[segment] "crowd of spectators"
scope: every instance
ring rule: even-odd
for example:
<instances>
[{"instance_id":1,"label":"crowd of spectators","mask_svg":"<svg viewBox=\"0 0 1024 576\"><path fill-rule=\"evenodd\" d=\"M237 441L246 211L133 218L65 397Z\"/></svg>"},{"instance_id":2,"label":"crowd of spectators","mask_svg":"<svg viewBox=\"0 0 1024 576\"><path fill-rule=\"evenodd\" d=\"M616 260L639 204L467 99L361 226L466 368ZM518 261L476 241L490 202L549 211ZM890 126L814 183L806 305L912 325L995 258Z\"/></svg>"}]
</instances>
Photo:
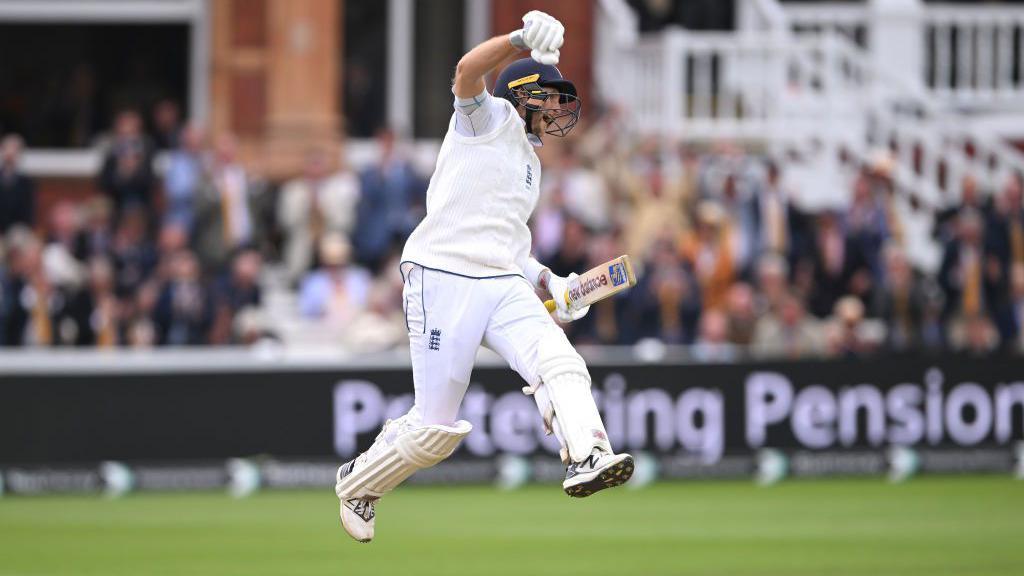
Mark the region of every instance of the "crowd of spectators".
<instances>
[{"instance_id":1,"label":"crowd of spectators","mask_svg":"<svg viewBox=\"0 0 1024 576\"><path fill-rule=\"evenodd\" d=\"M985 191L968 175L962 183L963 202L935 215L934 235L944 250L940 268L929 275L914 267L906 252L900 211L893 209L895 191L885 162L865 167L850 182L848 209L804 212L783 177L787 165L724 142L702 148L631 136L622 116L612 111L539 150L544 166L541 199L532 220L534 254L559 275L579 272L626 252L637 262L639 285L618 297L595 305L587 317L564 327L575 343L629 345L647 341L686 345L699 361L728 361L741 357L855 357L886 352L989 354L1024 350L1024 200L1020 177L1009 178L999 190ZM32 181L19 171L20 137L4 136L0 153L0 345L153 346L243 344L282 337L267 311L268 269L274 270L295 303L285 314L305 323L336 328L324 344L370 350L403 345L404 327L398 257L404 240L423 216L428 176L415 168L402 142L387 130L378 133L373 163L356 170L325 150L309 150L302 175L275 186L241 162L236 140L228 134L211 139L201 125L180 123L173 108L155 109L148 131L140 113L128 109L117 115L96 182L96 194L84 200L59 199L42 215ZM157 150L164 151L159 172L153 169Z\"/></svg>"}]
</instances>

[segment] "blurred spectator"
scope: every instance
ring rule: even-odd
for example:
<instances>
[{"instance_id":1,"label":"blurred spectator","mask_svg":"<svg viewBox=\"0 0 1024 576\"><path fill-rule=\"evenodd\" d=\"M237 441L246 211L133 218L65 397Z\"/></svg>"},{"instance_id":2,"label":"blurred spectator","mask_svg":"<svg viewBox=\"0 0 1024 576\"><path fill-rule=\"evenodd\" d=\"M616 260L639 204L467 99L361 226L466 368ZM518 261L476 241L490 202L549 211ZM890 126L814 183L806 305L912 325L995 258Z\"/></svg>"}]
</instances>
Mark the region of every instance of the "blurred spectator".
<instances>
[{"instance_id":1,"label":"blurred spectator","mask_svg":"<svg viewBox=\"0 0 1024 576\"><path fill-rule=\"evenodd\" d=\"M731 343L746 346L752 343L758 320L758 316L755 304L754 291L749 284L741 282L733 285L729 290L726 305L728 339Z\"/></svg>"},{"instance_id":2,"label":"blurred spectator","mask_svg":"<svg viewBox=\"0 0 1024 576\"><path fill-rule=\"evenodd\" d=\"M957 316L971 317L987 313L995 307L999 301L999 289L1003 274L1003 266L997 257L986 250L983 241L983 221L980 213L972 209L964 209L957 219L957 235L945 245L945 252L939 274L939 282L946 296L946 307L945 314L947 319Z\"/></svg>"},{"instance_id":3,"label":"blurred spectator","mask_svg":"<svg viewBox=\"0 0 1024 576\"><path fill-rule=\"evenodd\" d=\"M422 217L423 213L414 211L414 206L421 204L425 186L410 162L396 150L395 134L390 130L380 130L377 136L377 162L360 173L361 197L358 205L354 243L356 260L377 272L388 257L395 244L405 239Z\"/></svg>"},{"instance_id":4,"label":"blurred spectator","mask_svg":"<svg viewBox=\"0 0 1024 576\"><path fill-rule=\"evenodd\" d=\"M795 359L815 356L823 352L822 337L816 321L806 316L804 306L796 294L787 294L780 301L778 310L759 319L754 335L752 353L760 357Z\"/></svg>"},{"instance_id":5,"label":"blurred spectator","mask_svg":"<svg viewBox=\"0 0 1024 576\"><path fill-rule=\"evenodd\" d=\"M85 289L78 291L71 301L70 308L70 315L74 321L76 338L74 343L80 346L93 346L105 348L117 346L121 340L119 332L119 307L115 291L115 277L113 263L106 257L98 256L91 259L88 264L88 281Z\"/></svg>"},{"instance_id":6,"label":"blurred spectator","mask_svg":"<svg viewBox=\"0 0 1024 576\"><path fill-rule=\"evenodd\" d=\"M999 333L988 317L980 314L975 314L956 319L951 323L949 341L953 350L974 357L985 357L994 353L1000 345Z\"/></svg>"},{"instance_id":7,"label":"blurred spectator","mask_svg":"<svg viewBox=\"0 0 1024 576\"><path fill-rule=\"evenodd\" d=\"M760 258L757 267L757 287L759 292L755 297L756 312L760 315L771 313L777 313L790 288L788 279L789 267L786 260L778 254L768 253Z\"/></svg>"},{"instance_id":8,"label":"blurred spectator","mask_svg":"<svg viewBox=\"0 0 1024 576\"><path fill-rule=\"evenodd\" d=\"M863 173L854 181L852 204L847 210L846 219L847 226L846 233L859 253L865 255L865 266L877 275L881 274L881 263L879 259L882 245L890 236L884 197L877 196L867 173Z\"/></svg>"},{"instance_id":9,"label":"blurred spectator","mask_svg":"<svg viewBox=\"0 0 1024 576\"><path fill-rule=\"evenodd\" d=\"M357 311L354 317L341 334L341 342L349 349L359 353L372 352L386 350L407 342L408 330L400 303L396 306L396 299L401 302L400 287L397 291L390 287L387 279L380 279L374 283L368 294L368 299L365 307Z\"/></svg>"},{"instance_id":10,"label":"blurred spectator","mask_svg":"<svg viewBox=\"0 0 1024 576\"><path fill-rule=\"evenodd\" d=\"M368 300L372 277L364 268L350 264L351 248L349 242L340 234L328 234L321 241L319 249L320 267L306 276L301 285L299 295L299 310L301 315L308 318L322 318L330 320L332 324L341 325L351 320L359 310L363 309Z\"/></svg>"},{"instance_id":11,"label":"blurred spectator","mask_svg":"<svg viewBox=\"0 0 1024 576\"><path fill-rule=\"evenodd\" d=\"M710 201L705 201L699 204L696 230L684 236L680 248L683 261L694 270L703 298L704 310L724 308L726 294L735 277L735 252L732 245L730 227L727 217L720 205Z\"/></svg>"},{"instance_id":12,"label":"blurred spectator","mask_svg":"<svg viewBox=\"0 0 1024 576\"><path fill-rule=\"evenodd\" d=\"M33 180L21 173L19 164L24 143L20 136L13 134L9 134L0 141L0 235L4 234L13 226L19 224L30 227L35 226L35 185Z\"/></svg>"},{"instance_id":13,"label":"blurred spectator","mask_svg":"<svg viewBox=\"0 0 1024 576\"><path fill-rule=\"evenodd\" d=\"M863 298L868 296L872 283L872 277L862 253L857 243L845 235L839 215L833 212L826 212L818 215L814 243L811 252L811 280L809 304L810 311L817 317L822 318L829 315L840 298L851 293Z\"/></svg>"},{"instance_id":14,"label":"blurred spectator","mask_svg":"<svg viewBox=\"0 0 1024 576\"><path fill-rule=\"evenodd\" d=\"M191 232L194 221L197 195L206 178L204 153L205 135L203 127L195 123L190 123L181 131L180 146L172 151L169 156L167 169L164 179L165 204L164 221L182 227Z\"/></svg>"},{"instance_id":15,"label":"blurred spectator","mask_svg":"<svg viewBox=\"0 0 1024 576\"><path fill-rule=\"evenodd\" d=\"M643 338L656 338L671 344L691 344L695 341L701 312L701 293L697 280L688 265L679 263L670 243L662 242L653 248L653 257L645 266L636 286L632 289L627 305L629 324L623 327L626 341L635 342Z\"/></svg>"},{"instance_id":16,"label":"blurred spectator","mask_svg":"<svg viewBox=\"0 0 1024 576\"><path fill-rule=\"evenodd\" d=\"M595 171L589 159L580 158L573 141L569 140L562 143L558 164L544 173L544 184L560 189L568 213L581 220L586 227L592 230L607 230L611 223L608 194L604 180Z\"/></svg>"},{"instance_id":17,"label":"blurred spectator","mask_svg":"<svg viewBox=\"0 0 1024 576\"><path fill-rule=\"evenodd\" d=\"M1013 174L1007 180L993 210L989 213L987 218L983 217L985 244L991 258L997 259L1003 270L1013 265L1024 265L1024 193L1019 175ZM1007 274L997 279L993 273L989 281L1005 283L1009 281ZM1000 291L1005 292L1007 286L1002 286Z\"/></svg>"},{"instance_id":18,"label":"blurred spectator","mask_svg":"<svg viewBox=\"0 0 1024 576\"><path fill-rule=\"evenodd\" d=\"M208 337L213 321L213 302L207 289L201 280L199 264L195 254L185 249L174 254L171 265L170 278L161 288L153 313L156 332L156 340L159 345L170 346L202 345L208 343Z\"/></svg>"},{"instance_id":19,"label":"blurred spectator","mask_svg":"<svg viewBox=\"0 0 1024 576\"><path fill-rule=\"evenodd\" d=\"M825 335L828 354L833 357L854 358L865 356L874 350L878 342L878 332L873 325L865 320L865 308L863 304L858 298L851 296L845 296L836 302L833 315L825 323Z\"/></svg>"},{"instance_id":20,"label":"blurred spectator","mask_svg":"<svg viewBox=\"0 0 1024 576\"><path fill-rule=\"evenodd\" d=\"M314 263L315 249L325 234L338 233L350 237L355 227L356 208L360 194L359 181L356 175L345 166L334 174L330 174L330 161L326 152L319 149L308 152L306 159L304 175L286 183L279 194L277 212L279 225L284 233L283 259L292 284L296 284Z\"/></svg>"},{"instance_id":21,"label":"blurred spectator","mask_svg":"<svg viewBox=\"0 0 1024 576\"><path fill-rule=\"evenodd\" d=\"M1011 265L1009 293L1005 302L1000 306L996 316L996 325L998 329L1003 343L1008 350L1018 354L1024 352L1024 264L1016 264Z\"/></svg>"},{"instance_id":22,"label":"blurred spectator","mask_svg":"<svg viewBox=\"0 0 1024 576\"><path fill-rule=\"evenodd\" d=\"M153 210L153 176L151 165L153 154L152 145L142 132L142 120L136 110L123 110L116 116L113 136L103 163L99 179L99 188L112 199L115 209L115 213L118 220L126 210L140 208L151 214Z\"/></svg>"},{"instance_id":23,"label":"blurred spectator","mask_svg":"<svg viewBox=\"0 0 1024 576\"><path fill-rule=\"evenodd\" d=\"M973 174L967 172L961 179L961 198L959 202L937 212L935 218L935 229L937 237L945 243L951 240L956 236L957 218L962 210L972 209L978 211L985 220L992 214L993 204L983 195Z\"/></svg>"},{"instance_id":24,"label":"blurred spectator","mask_svg":"<svg viewBox=\"0 0 1024 576\"><path fill-rule=\"evenodd\" d=\"M702 362L716 362L725 363L735 361L738 356L738 349L728 340L729 324L729 318L723 311L715 310L708 310L702 317L700 323L700 335L692 349L692 353L695 359Z\"/></svg>"},{"instance_id":25,"label":"blurred spectator","mask_svg":"<svg viewBox=\"0 0 1024 576\"><path fill-rule=\"evenodd\" d=\"M788 256L791 252L793 236L791 229L792 217L790 213L792 209L781 183L779 165L769 160L765 167L765 179L762 185L756 190L755 201L757 205L754 214L758 238L758 255L767 253Z\"/></svg>"},{"instance_id":26,"label":"blurred spectator","mask_svg":"<svg viewBox=\"0 0 1024 576\"><path fill-rule=\"evenodd\" d=\"M758 208L757 199L746 195L735 174L730 173L725 176L718 196L723 208L728 215L729 223L729 246L733 248L734 268L739 274L746 276L754 258L759 251L759 235L757 227Z\"/></svg>"},{"instance_id":27,"label":"blurred spectator","mask_svg":"<svg viewBox=\"0 0 1024 576\"><path fill-rule=\"evenodd\" d=\"M82 216L84 221L82 233L85 257L89 258L101 255L109 255L113 249L113 211L112 206L108 198L101 196L95 196L87 201L81 208Z\"/></svg>"},{"instance_id":28,"label":"blurred spectator","mask_svg":"<svg viewBox=\"0 0 1024 576\"><path fill-rule=\"evenodd\" d=\"M153 109L152 115L154 142L157 150L171 150L179 147L179 138L181 127L181 115L179 105L173 99L164 99L158 100Z\"/></svg>"},{"instance_id":29,"label":"blurred spectator","mask_svg":"<svg viewBox=\"0 0 1024 576\"><path fill-rule=\"evenodd\" d=\"M923 337L922 324L925 313L926 298L922 291L920 283L909 263L903 249L891 242L883 249L884 274L874 302L874 315L885 323L888 348L894 351L905 351L915 349L921 345Z\"/></svg>"},{"instance_id":30,"label":"blurred spectator","mask_svg":"<svg viewBox=\"0 0 1024 576\"><path fill-rule=\"evenodd\" d=\"M77 205L67 201L61 201L53 206L49 215L49 225L47 231L47 248L63 250L69 256L83 263L87 258L87 240L82 230L81 213Z\"/></svg>"},{"instance_id":31,"label":"blurred spectator","mask_svg":"<svg viewBox=\"0 0 1024 576\"><path fill-rule=\"evenodd\" d=\"M564 277L572 273L580 273L586 270L588 261L587 250L590 237L588 232L581 221L571 216L565 216L564 221L564 226L561 244L557 252L548 258L545 263L553 273Z\"/></svg>"},{"instance_id":32,"label":"blurred spectator","mask_svg":"<svg viewBox=\"0 0 1024 576\"><path fill-rule=\"evenodd\" d=\"M233 251L245 246L261 246L265 231L259 216L263 210L262 204L269 201L269 195L265 193L261 184L251 177L238 159L237 141L230 135L223 135L217 141L215 158L210 177L200 189L196 199L195 246L204 269L211 272L226 266Z\"/></svg>"},{"instance_id":33,"label":"blurred spectator","mask_svg":"<svg viewBox=\"0 0 1024 576\"><path fill-rule=\"evenodd\" d=\"M157 253L147 237L148 218L147 213L137 207L126 212L117 227L113 241L113 256L115 265L117 293L121 296L128 296L134 293L149 276L157 264Z\"/></svg>"},{"instance_id":34,"label":"blurred spectator","mask_svg":"<svg viewBox=\"0 0 1024 576\"><path fill-rule=\"evenodd\" d=\"M262 291L259 283L263 265L263 258L260 252L254 249L242 249L234 256L229 274L219 280L215 290L215 319L210 340L212 344L225 344L232 343L233 318L242 310L248 308L258 308L262 302Z\"/></svg>"},{"instance_id":35,"label":"blurred spectator","mask_svg":"<svg viewBox=\"0 0 1024 576\"><path fill-rule=\"evenodd\" d=\"M42 347L74 343L73 325L63 323L68 313L68 294L72 291L57 284L56 280L67 280L68 278L55 278L59 271L55 268L61 264L54 259L48 268L44 262L42 245L26 230L11 242L8 248L11 265L7 289L8 314L4 340L5 344L11 346L37 346Z\"/></svg>"},{"instance_id":36,"label":"blurred spectator","mask_svg":"<svg viewBox=\"0 0 1024 576\"><path fill-rule=\"evenodd\" d=\"M684 206L684 201L693 195L688 178L693 175L688 173L678 180L667 180L660 155L659 144L656 140L649 140L642 143L631 159L629 166L623 166L623 173L620 177L632 203L630 217L623 222L627 252L641 258L647 257L652 245L661 237L679 238L688 227Z\"/></svg>"}]
</instances>

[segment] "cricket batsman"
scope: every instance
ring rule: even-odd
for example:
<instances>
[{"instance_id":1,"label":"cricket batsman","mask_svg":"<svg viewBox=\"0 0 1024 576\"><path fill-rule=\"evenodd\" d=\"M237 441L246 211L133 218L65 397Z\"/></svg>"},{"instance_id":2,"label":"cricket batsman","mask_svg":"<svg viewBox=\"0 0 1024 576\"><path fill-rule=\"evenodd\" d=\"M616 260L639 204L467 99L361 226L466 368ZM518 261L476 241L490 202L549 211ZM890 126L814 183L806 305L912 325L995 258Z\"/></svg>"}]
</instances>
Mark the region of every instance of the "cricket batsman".
<instances>
[{"instance_id":1,"label":"cricket batsman","mask_svg":"<svg viewBox=\"0 0 1024 576\"><path fill-rule=\"evenodd\" d=\"M536 287L553 295L558 319L564 323L582 318L590 308L571 309L563 299L569 279L557 276L530 255L531 235L527 222L539 199L541 166L535 151L545 135L565 136L578 121L582 105L574 85L557 70L565 27L549 14L533 10L524 16L522 29L484 41L461 58L454 77L454 110L427 193L427 215L407 240L402 257L404 309L410 342L415 404L405 416L387 422L369 449L338 469L336 486L342 525L355 540L368 543L374 536L375 502L419 469L430 467L450 456L472 427L456 417L468 385L477 349L481 344L499 353L526 382L523 392L534 397L547 432L556 434L567 471L562 489L571 497L583 497L628 481L635 467L631 455L614 453L590 390L592 382L585 363L535 294ZM531 57L514 61L500 72L492 94L486 91L484 77L501 62L527 49Z\"/></svg>"}]
</instances>

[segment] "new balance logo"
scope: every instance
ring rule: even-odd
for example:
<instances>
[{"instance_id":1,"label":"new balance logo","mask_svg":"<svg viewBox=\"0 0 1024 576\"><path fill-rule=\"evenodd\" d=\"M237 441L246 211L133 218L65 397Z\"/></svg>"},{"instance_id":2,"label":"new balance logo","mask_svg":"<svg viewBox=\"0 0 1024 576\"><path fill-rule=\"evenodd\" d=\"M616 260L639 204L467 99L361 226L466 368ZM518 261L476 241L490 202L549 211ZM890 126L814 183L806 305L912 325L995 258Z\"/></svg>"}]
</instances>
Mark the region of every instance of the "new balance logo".
<instances>
[{"instance_id":1,"label":"new balance logo","mask_svg":"<svg viewBox=\"0 0 1024 576\"><path fill-rule=\"evenodd\" d=\"M600 457L594 454L591 454L584 460L579 463L577 467L583 467L588 466L591 468L596 468L599 458Z\"/></svg>"},{"instance_id":2,"label":"new balance logo","mask_svg":"<svg viewBox=\"0 0 1024 576\"><path fill-rule=\"evenodd\" d=\"M431 329L428 345L428 348L431 350L438 351L440 343L441 331L438 329Z\"/></svg>"}]
</instances>

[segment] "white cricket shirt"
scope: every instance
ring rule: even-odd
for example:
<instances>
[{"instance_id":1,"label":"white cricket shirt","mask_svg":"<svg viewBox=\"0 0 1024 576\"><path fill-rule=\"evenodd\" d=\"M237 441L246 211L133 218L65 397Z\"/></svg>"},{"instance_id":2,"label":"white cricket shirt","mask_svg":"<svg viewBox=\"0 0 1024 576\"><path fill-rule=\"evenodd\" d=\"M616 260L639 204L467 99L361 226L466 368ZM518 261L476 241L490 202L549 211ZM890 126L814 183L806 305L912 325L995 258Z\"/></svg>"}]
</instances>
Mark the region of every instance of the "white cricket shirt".
<instances>
[{"instance_id":1,"label":"white cricket shirt","mask_svg":"<svg viewBox=\"0 0 1024 576\"><path fill-rule=\"evenodd\" d=\"M523 275L531 246L531 233L527 223L538 201L541 166L533 147L529 142L522 121L511 104L503 99L494 99L507 108L507 113L500 125L483 135L467 136L456 129L457 118L466 121L466 115L454 113L442 144L426 196L426 216L407 240L401 261L477 278L504 275Z\"/></svg>"}]
</instances>

